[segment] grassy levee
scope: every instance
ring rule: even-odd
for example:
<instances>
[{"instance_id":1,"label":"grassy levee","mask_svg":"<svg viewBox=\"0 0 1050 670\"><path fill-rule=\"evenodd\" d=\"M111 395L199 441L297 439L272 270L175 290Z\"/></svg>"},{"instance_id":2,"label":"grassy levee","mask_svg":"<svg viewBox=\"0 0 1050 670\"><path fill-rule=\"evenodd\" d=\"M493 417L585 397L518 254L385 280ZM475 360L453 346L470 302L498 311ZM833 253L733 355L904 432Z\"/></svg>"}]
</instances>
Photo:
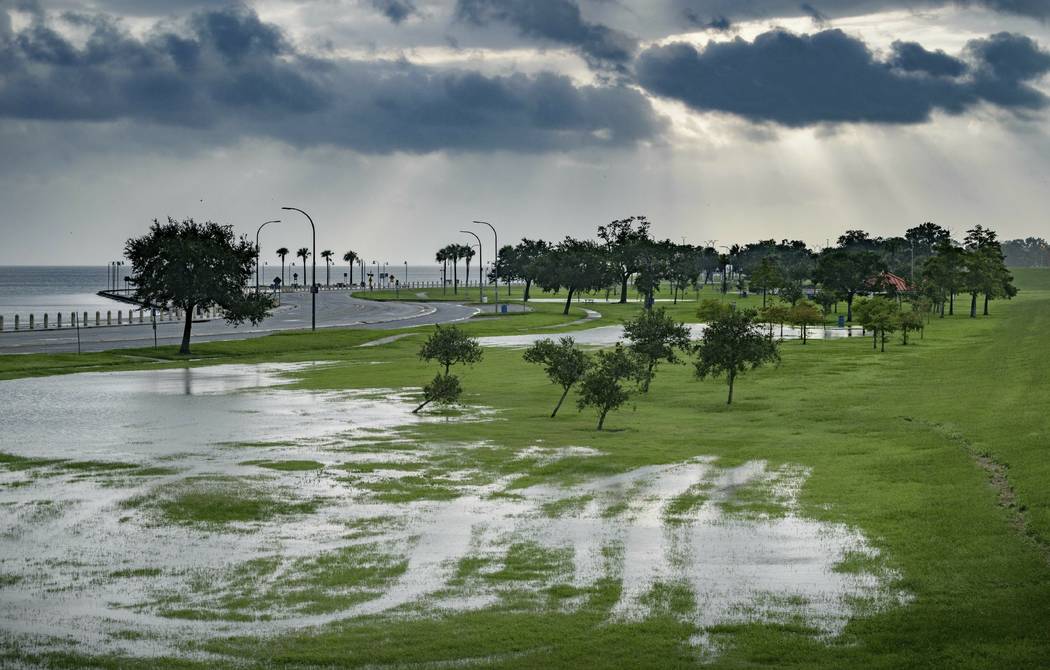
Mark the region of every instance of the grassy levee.
<instances>
[{"instance_id":1,"label":"grassy levee","mask_svg":"<svg viewBox=\"0 0 1050 670\"><path fill-rule=\"evenodd\" d=\"M511 600L477 612L405 618L367 617L267 639L238 638L206 643L203 649L232 658L229 665L277 667L450 666L472 658L471 666L503 668L757 668L1045 668L1050 657L1050 468L1050 392L1050 270L1015 272L1022 292L1014 301L993 303L991 317L934 319L923 338L903 347L895 340L884 354L872 351L870 338L784 343L782 365L745 374L739 381L733 406L726 407L724 383L693 380L689 366L661 366L650 392L609 417L607 431L595 432L593 412L575 412L569 400L556 420L547 418L558 394L539 369L522 363L520 350L487 349L483 363L460 371L468 402L495 407L498 419L483 423L434 423L415 426L410 434L422 444L486 442L466 452L474 468L516 476L515 487L544 481L567 483L648 464L678 462L698 455L715 455L723 466L755 459L804 465L811 473L801 493L801 514L857 528L881 551L880 567L897 574L892 587L906 594L906 604L882 610L864 609L837 638L818 639L803 619L791 624L741 623L711 631L720 653L705 657L687 642L695 632L672 583L654 595L653 616L639 623L609 617L621 588L612 578L585 590L551 589L540 609ZM435 372L417 359L418 336L367 350L352 345L387 333L352 331L319 335L298 334L197 347L205 361L326 359L338 364L304 372L299 386L318 389L418 386ZM88 661L100 667L213 667L218 662L24 654L16 649L8 656L43 660L57 667L77 667ZM586 446L601 450L602 456L570 458L528 467L511 461L515 450L540 442L547 447ZM477 335L526 330L548 318L575 319L543 311L517 320L484 320L464 325ZM975 456L984 454L1004 469L1005 481L993 479ZM561 607L563 597L583 597L576 611ZM351 363L379 359L384 365L350 367ZM309 337L332 337L323 348Z\"/></svg>"}]
</instances>

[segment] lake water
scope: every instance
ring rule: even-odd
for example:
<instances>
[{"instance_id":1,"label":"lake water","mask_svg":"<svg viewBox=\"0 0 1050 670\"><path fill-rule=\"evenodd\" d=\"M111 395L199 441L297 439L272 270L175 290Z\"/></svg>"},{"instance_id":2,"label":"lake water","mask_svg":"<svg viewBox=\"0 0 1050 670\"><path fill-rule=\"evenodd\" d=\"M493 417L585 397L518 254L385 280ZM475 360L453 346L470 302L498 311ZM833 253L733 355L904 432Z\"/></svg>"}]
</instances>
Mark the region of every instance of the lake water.
<instances>
[{"instance_id":1,"label":"lake water","mask_svg":"<svg viewBox=\"0 0 1050 670\"><path fill-rule=\"evenodd\" d=\"M86 311L127 309L127 305L97 295L97 292L109 288L109 268L105 265L95 266L0 266L0 315L10 322L16 314L27 320L29 314L36 314L39 320L44 313L54 314L59 312ZM414 282L435 282L441 280L441 268L437 266L418 266L408 265L407 270L408 280ZM377 265L365 266L366 275L387 272L404 283L407 269L403 264L386 266L381 262ZM261 273L261 281L267 284L282 273L280 263L276 258L276 264L265 260ZM330 283L335 284L343 281L345 272L350 280L349 268L343 264L330 267ZM285 280L291 283L293 271L300 275L300 284L303 280L301 264L285 266ZM325 264L319 263L317 274L319 283L326 283ZM360 266L354 266L353 281L360 281ZM118 276L121 280L125 274L131 274L126 265ZM472 265L471 280L476 281L477 267ZM462 281L463 269L461 264L459 270Z\"/></svg>"}]
</instances>

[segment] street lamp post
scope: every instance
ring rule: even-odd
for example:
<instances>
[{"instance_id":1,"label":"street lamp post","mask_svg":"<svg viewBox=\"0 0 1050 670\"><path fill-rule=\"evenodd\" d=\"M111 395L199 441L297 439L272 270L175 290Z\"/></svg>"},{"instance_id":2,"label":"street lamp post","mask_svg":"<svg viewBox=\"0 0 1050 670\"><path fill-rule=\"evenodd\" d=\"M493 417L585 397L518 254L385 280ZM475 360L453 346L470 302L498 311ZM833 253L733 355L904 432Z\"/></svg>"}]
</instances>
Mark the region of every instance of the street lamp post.
<instances>
[{"instance_id":1,"label":"street lamp post","mask_svg":"<svg viewBox=\"0 0 1050 670\"><path fill-rule=\"evenodd\" d=\"M280 220L271 220L265 222L258 227L256 235L256 294L258 294L260 289L260 256L259 235L262 229L267 225L280 222Z\"/></svg>"},{"instance_id":2,"label":"street lamp post","mask_svg":"<svg viewBox=\"0 0 1050 670\"><path fill-rule=\"evenodd\" d=\"M468 234L474 237L478 241L479 261L479 275L481 275L483 263L482 244L480 239L476 234L471 231L461 230L460 233ZM483 302L483 291L484 283L479 276L479 302ZM469 257L468 262L469 264Z\"/></svg>"},{"instance_id":3,"label":"street lamp post","mask_svg":"<svg viewBox=\"0 0 1050 670\"><path fill-rule=\"evenodd\" d=\"M487 226L492 230L494 237L494 256L493 254L494 279L495 313L499 312L499 289L498 264L498 253L499 249L498 244L498 237L495 229L493 225L484 221L474 221L472 222L479 225L483 224Z\"/></svg>"},{"instance_id":4,"label":"street lamp post","mask_svg":"<svg viewBox=\"0 0 1050 670\"><path fill-rule=\"evenodd\" d=\"M304 211L298 208L285 206L281 210L297 211L306 216L311 226L313 235L312 242L313 246L312 261L311 301L311 313L312 330L316 331L316 296L317 292L316 279L316 227L311 217ZM304 281L305 279L305 265L304 263Z\"/></svg>"},{"instance_id":5,"label":"street lamp post","mask_svg":"<svg viewBox=\"0 0 1050 670\"><path fill-rule=\"evenodd\" d=\"M402 263L404 263L405 271L405 282L407 288L408 280L408 265L407 260Z\"/></svg>"}]
</instances>

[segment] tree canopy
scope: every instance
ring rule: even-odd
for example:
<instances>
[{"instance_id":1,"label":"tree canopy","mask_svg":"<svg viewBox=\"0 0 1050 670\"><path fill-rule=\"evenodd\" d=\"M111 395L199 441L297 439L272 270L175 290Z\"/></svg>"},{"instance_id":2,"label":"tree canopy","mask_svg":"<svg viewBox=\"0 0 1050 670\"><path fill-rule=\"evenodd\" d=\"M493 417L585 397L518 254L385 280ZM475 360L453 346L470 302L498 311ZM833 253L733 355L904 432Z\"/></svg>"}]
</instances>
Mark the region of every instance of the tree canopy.
<instances>
[{"instance_id":1,"label":"tree canopy","mask_svg":"<svg viewBox=\"0 0 1050 670\"><path fill-rule=\"evenodd\" d=\"M181 355L190 353L190 342L194 312L198 309L220 308L227 323L238 324L248 321L255 325L267 317L273 304L269 296L244 290L252 276L256 259L256 247L244 236L236 239L232 227L212 222L198 223L191 219L179 222L169 217L165 224L155 219L147 235L127 240L125 254L132 266L132 278L135 288L135 298L146 307L174 307L185 311L185 322L180 350Z\"/></svg>"},{"instance_id":2,"label":"tree canopy","mask_svg":"<svg viewBox=\"0 0 1050 670\"><path fill-rule=\"evenodd\" d=\"M735 381L737 377L745 372L770 363L779 363L780 359L777 342L765 337L756 323L756 314L751 309L731 312L709 323L696 349L695 375L701 380L711 376L725 376L729 388L727 404L732 404Z\"/></svg>"}]
</instances>

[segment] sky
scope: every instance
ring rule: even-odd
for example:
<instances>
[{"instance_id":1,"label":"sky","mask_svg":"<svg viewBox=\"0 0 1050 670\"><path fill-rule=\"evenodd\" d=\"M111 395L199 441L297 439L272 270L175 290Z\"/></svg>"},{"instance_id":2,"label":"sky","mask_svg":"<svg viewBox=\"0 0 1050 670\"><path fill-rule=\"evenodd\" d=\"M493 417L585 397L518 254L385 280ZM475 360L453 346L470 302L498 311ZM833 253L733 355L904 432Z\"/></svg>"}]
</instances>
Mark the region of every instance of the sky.
<instances>
[{"instance_id":1,"label":"sky","mask_svg":"<svg viewBox=\"0 0 1050 670\"><path fill-rule=\"evenodd\" d=\"M960 236L977 223L993 227L1004 238L1050 235L1050 3L1046 0L571 0L262 0L240 4L205 0L0 0L0 264L98 265L120 258L125 241L164 217L219 221L253 238L259 223L273 219L260 238L264 259L278 247L310 246L310 228L303 216L279 209L286 204L308 211L318 226L318 250L356 251L368 261L426 263L443 244L471 240L460 230L478 230L491 259L491 233L470 223L481 218L496 224L502 245L523 238L593 237L597 226L633 215L648 215L656 237L717 246L766 239L801 239L819 248L850 228L888 236L931 220Z\"/></svg>"}]
</instances>

